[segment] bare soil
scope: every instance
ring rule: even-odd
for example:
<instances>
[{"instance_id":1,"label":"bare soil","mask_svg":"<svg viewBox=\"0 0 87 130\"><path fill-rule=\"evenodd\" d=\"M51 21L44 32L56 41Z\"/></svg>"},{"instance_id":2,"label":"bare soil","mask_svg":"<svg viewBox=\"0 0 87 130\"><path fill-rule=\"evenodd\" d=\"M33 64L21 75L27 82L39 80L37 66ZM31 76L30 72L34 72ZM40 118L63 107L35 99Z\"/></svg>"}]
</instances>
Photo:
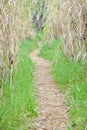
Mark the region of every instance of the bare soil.
<instances>
[{"instance_id":1,"label":"bare soil","mask_svg":"<svg viewBox=\"0 0 87 130\"><path fill-rule=\"evenodd\" d=\"M35 80L37 81L35 81L38 88L39 94L39 98L40 106L39 115L35 120L34 125L35 123L35 129L33 130L67 130L67 124L68 120L67 113L67 107L65 105L65 97L60 91L59 93L58 87L55 83L51 74L51 67L50 62L49 62L38 56L38 54L40 50L38 49L34 51L30 54L31 59L32 59L35 64L36 69L35 72Z\"/></svg>"}]
</instances>

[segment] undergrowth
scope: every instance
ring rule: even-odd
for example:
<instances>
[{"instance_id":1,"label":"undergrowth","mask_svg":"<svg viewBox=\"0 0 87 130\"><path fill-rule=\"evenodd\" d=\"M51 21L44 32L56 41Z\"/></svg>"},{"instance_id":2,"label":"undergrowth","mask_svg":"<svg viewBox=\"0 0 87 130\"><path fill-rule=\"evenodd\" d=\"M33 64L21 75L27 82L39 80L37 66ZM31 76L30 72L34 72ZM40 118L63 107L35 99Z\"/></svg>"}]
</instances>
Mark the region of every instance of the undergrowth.
<instances>
[{"instance_id":1,"label":"undergrowth","mask_svg":"<svg viewBox=\"0 0 87 130\"><path fill-rule=\"evenodd\" d=\"M70 120L69 128L67 129L72 130L82 130L86 129L87 123L87 63L84 63L84 64L79 61L80 62L75 62L75 61L73 58L72 60L67 58L64 54L63 51L63 44L61 40L60 39L56 39L51 45L46 45L48 44L43 45L42 49L41 50L39 55L46 59L49 59L52 63L52 73L54 77L54 78L60 89L60 91L66 92L67 97L67 104L69 108L69 112L68 112Z\"/></svg>"},{"instance_id":2,"label":"undergrowth","mask_svg":"<svg viewBox=\"0 0 87 130\"><path fill-rule=\"evenodd\" d=\"M35 87L33 74L34 68L34 64L29 57L29 53L34 49L37 48L37 44L32 41L27 40L26 39L24 43L20 42L19 43L20 48L19 61L18 68L15 70L13 70L13 79L12 88L9 87L9 81L8 79L4 85L3 94L4 95L0 97L0 130L26 130L30 127L33 127L29 121L31 117L36 117L37 115L37 109L38 107L36 99L36 94L37 92Z\"/></svg>"}]
</instances>

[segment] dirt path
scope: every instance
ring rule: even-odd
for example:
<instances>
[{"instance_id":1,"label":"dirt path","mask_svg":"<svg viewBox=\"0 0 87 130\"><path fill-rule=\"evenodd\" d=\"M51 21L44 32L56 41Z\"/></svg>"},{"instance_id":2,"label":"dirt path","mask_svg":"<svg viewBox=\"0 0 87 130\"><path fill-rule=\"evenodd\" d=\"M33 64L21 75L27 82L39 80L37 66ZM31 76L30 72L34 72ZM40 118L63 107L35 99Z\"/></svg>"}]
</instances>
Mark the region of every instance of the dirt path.
<instances>
[{"instance_id":1,"label":"dirt path","mask_svg":"<svg viewBox=\"0 0 87 130\"><path fill-rule=\"evenodd\" d=\"M33 61L34 61L36 65L36 69L35 74L36 82L38 89L39 93L40 107L39 116L35 121L35 130L67 130L66 123L67 125L67 108L65 106L64 95L59 92L57 88L58 88L55 84L52 77L50 67L50 63L42 58L38 57L39 49L38 49L34 51L33 51L30 56Z\"/></svg>"}]
</instances>

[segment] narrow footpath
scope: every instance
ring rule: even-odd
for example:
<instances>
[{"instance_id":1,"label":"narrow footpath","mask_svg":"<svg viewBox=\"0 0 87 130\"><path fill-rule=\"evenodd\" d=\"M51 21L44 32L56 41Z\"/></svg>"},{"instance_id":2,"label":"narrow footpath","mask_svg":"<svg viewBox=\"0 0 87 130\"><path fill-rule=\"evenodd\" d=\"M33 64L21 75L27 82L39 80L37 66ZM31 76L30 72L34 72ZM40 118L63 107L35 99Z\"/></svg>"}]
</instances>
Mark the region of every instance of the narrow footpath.
<instances>
[{"instance_id":1,"label":"narrow footpath","mask_svg":"<svg viewBox=\"0 0 87 130\"><path fill-rule=\"evenodd\" d=\"M51 67L50 63L42 58L41 59L38 55L40 50L38 49L34 51L30 54L30 57L33 61L35 64L35 81L38 88L39 97L40 107L39 115L35 120L35 130L67 130L67 124L68 120L67 113L67 107L65 105L65 99L63 94L59 92L58 87L55 83L51 74Z\"/></svg>"}]
</instances>

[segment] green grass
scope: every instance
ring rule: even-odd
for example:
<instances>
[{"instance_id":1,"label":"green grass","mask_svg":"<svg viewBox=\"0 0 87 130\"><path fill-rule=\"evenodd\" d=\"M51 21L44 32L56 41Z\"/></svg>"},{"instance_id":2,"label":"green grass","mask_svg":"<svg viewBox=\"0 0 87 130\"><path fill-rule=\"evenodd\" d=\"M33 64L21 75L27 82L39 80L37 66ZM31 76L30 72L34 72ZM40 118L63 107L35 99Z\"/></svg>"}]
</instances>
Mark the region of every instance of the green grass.
<instances>
[{"instance_id":1,"label":"green grass","mask_svg":"<svg viewBox=\"0 0 87 130\"><path fill-rule=\"evenodd\" d=\"M13 81L12 88L9 87L9 80L5 83L3 91L4 92L2 97L0 99L0 130L27 130L29 126L30 128L31 122L29 122L29 118L38 116L37 115L38 105L37 106L36 95L37 93L34 82L34 78L33 74L34 68L34 64L29 57L29 53L34 49L37 48L37 44L32 41L24 40L26 41L22 44L23 43L19 42L20 48L19 62L18 67L17 69L13 71Z\"/></svg>"},{"instance_id":2,"label":"green grass","mask_svg":"<svg viewBox=\"0 0 87 130\"><path fill-rule=\"evenodd\" d=\"M52 64L52 73L54 77L55 82L57 83L60 89L60 91L62 91L66 93L68 98L67 99L67 104L69 108L69 112L70 124L69 130L84 130L86 126L87 120L87 63L75 62L75 61L73 58L72 60L68 59L67 58L64 54L62 50L63 50L63 44L61 40L60 39L56 39L51 45L43 45L42 49L41 50L39 55L46 59L50 60Z\"/></svg>"},{"instance_id":3,"label":"green grass","mask_svg":"<svg viewBox=\"0 0 87 130\"><path fill-rule=\"evenodd\" d=\"M73 85L73 87L71 89L70 94L69 92L68 104L70 108L69 112L69 116L71 120L71 124L70 128L73 128L75 130L85 130L86 125L87 121L87 79L85 82L81 82L80 84Z\"/></svg>"}]
</instances>

